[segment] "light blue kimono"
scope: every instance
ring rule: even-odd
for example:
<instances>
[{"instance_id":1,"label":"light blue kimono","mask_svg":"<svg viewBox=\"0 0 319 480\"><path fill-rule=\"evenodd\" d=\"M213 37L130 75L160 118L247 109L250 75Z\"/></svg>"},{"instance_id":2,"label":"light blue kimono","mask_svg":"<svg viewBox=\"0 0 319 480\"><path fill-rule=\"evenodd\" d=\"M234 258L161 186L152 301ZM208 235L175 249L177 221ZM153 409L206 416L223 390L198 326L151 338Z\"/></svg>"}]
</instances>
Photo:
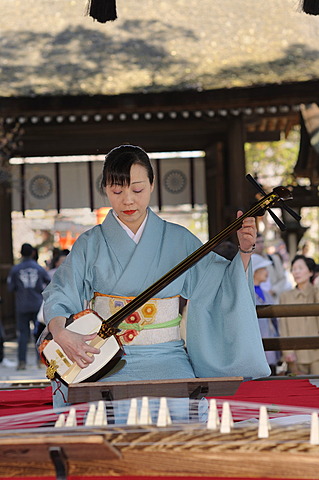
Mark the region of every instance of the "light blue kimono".
<instances>
[{"instance_id":1,"label":"light blue kimono","mask_svg":"<svg viewBox=\"0 0 319 480\"><path fill-rule=\"evenodd\" d=\"M250 268L247 277L239 254L231 262L211 252L155 296L159 299L179 295L189 300L187 326L187 354L182 340L147 346L134 345L124 346L126 366L121 370L106 381L165 379L203 377L242 376L248 378L268 376L270 372L264 353L255 306L255 295ZM201 246L201 242L184 227L164 221L149 209L148 218L141 239L137 245L127 234L110 212L103 223L82 234L44 292L44 315L47 322L55 316L68 316L82 310L95 292L111 295L135 297Z\"/></svg>"}]
</instances>

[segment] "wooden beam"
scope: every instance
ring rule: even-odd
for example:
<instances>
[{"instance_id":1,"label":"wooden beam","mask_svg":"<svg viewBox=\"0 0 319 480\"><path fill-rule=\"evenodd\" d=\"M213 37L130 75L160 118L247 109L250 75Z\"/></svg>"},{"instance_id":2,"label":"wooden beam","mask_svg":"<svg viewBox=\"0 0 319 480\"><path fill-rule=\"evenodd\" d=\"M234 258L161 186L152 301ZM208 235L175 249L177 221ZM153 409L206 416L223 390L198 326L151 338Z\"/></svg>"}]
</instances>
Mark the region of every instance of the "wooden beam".
<instances>
[{"instance_id":1,"label":"wooden beam","mask_svg":"<svg viewBox=\"0 0 319 480\"><path fill-rule=\"evenodd\" d=\"M293 304L271 305L262 305L256 307L258 317L261 318L284 317L294 317L317 316L319 315L319 303L315 303L311 304ZM302 337L286 337L262 338L265 351L276 350L280 351L287 350L296 350L319 349L319 334L318 336Z\"/></svg>"},{"instance_id":2,"label":"wooden beam","mask_svg":"<svg viewBox=\"0 0 319 480\"><path fill-rule=\"evenodd\" d=\"M254 87L241 87L226 89L207 90L200 92L196 90L190 90L143 94L125 94L109 96L98 95L92 96L48 96L26 97L0 97L0 116L44 115L56 112L63 114L82 112L89 113L120 111L128 112L145 111L171 111L175 109L181 111L187 109L231 108L290 105L297 105L301 103L309 103L318 101L319 80L278 84L270 84Z\"/></svg>"},{"instance_id":3,"label":"wooden beam","mask_svg":"<svg viewBox=\"0 0 319 480\"><path fill-rule=\"evenodd\" d=\"M311 304L295 304L265 305L261 305L256 307L257 315L260 318L285 317L296 317L315 316L319 316L319 303L313 303Z\"/></svg>"},{"instance_id":4,"label":"wooden beam","mask_svg":"<svg viewBox=\"0 0 319 480\"><path fill-rule=\"evenodd\" d=\"M163 151L202 150L214 140L220 138L227 127L227 120L211 121L204 119L181 119L160 121L156 120L151 121L141 120L137 122L130 120L123 122L117 121L93 123L59 124L55 122L51 124L24 125L24 132L21 145L15 153L16 156L80 155L104 153L117 145L124 143L131 143L143 146L148 152Z\"/></svg>"},{"instance_id":5,"label":"wooden beam","mask_svg":"<svg viewBox=\"0 0 319 480\"><path fill-rule=\"evenodd\" d=\"M313 337L286 337L264 338L262 339L264 348L267 351L273 351L296 350L304 350L319 349L319 336L315 336Z\"/></svg>"},{"instance_id":6,"label":"wooden beam","mask_svg":"<svg viewBox=\"0 0 319 480\"><path fill-rule=\"evenodd\" d=\"M281 138L281 132L279 131L266 131L262 132L258 131L251 131L246 133L246 140L248 143L261 142L272 142L279 141Z\"/></svg>"}]
</instances>

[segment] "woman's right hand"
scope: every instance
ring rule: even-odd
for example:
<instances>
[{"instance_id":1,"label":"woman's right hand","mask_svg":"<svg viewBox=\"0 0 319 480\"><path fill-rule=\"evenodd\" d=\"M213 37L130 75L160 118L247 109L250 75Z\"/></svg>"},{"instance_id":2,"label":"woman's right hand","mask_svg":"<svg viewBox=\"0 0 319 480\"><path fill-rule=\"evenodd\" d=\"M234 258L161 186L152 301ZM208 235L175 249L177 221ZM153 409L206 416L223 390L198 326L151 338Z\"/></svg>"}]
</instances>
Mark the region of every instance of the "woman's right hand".
<instances>
[{"instance_id":1,"label":"woman's right hand","mask_svg":"<svg viewBox=\"0 0 319 480\"><path fill-rule=\"evenodd\" d=\"M49 324L49 328L54 340L58 344L69 359L77 363L82 368L86 367L94 361L94 354L100 353L100 350L94 347L90 346L89 342L93 340L98 335L96 333L85 335L73 332L70 330L64 327L66 318L62 317L54 317Z\"/></svg>"}]
</instances>

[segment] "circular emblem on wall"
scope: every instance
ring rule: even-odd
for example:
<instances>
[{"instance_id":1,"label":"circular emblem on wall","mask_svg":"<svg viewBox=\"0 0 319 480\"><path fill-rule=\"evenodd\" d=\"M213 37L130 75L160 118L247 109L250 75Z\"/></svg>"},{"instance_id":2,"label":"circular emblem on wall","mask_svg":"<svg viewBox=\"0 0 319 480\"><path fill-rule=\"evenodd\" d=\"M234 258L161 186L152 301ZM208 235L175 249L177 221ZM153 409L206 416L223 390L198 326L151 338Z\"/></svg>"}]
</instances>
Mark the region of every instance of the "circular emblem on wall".
<instances>
[{"instance_id":1,"label":"circular emblem on wall","mask_svg":"<svg viewBox=\"0 0 319 480\"><path fill-rule=\"evenodd\" d=\"M46 198L52 193L53 189L53 185L52 181L48 176L42 175L36 175L31 179L29 187L30 192L34 197L38 199L42 199Z\"/></svg>"},{"instance_id":2,"label":"circular emblem on wall","mask_svg":"<svg viewBox=\"0 0 319 480\"><path fill-rule=\"evenodd\" d=\"M165 174L164 179L164 183L165 189L169 192L173 194L177 194L182 192L185 188L186 187L187 179L186 175L180 170L170 170Z\"/></svg>"}]
</instances>

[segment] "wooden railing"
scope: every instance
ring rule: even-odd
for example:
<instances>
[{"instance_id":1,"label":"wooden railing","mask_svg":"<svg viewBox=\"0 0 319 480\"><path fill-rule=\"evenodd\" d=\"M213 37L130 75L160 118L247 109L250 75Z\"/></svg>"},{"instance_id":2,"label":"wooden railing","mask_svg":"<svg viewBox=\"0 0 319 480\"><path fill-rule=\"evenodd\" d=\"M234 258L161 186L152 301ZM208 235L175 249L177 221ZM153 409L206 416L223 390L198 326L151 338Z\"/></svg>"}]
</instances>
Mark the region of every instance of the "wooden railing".
<instances>
[{"instance_id":1,"label":"wooden railing","mask_svg":"<svg viewBox=\"0 0 319 480\"><path fill-rule=\"evenodd\" d=\"M312 304L301 304L279 305L262 305L256 307L258 318L287 317L292 317L319 316L319 303L314 303ZM287 337L267 338L263 338L263 343L265 351L274 350L296 350L315 349L319 349L319 334L318 336L304 337Z\"/></svg>"}]
</instances>

